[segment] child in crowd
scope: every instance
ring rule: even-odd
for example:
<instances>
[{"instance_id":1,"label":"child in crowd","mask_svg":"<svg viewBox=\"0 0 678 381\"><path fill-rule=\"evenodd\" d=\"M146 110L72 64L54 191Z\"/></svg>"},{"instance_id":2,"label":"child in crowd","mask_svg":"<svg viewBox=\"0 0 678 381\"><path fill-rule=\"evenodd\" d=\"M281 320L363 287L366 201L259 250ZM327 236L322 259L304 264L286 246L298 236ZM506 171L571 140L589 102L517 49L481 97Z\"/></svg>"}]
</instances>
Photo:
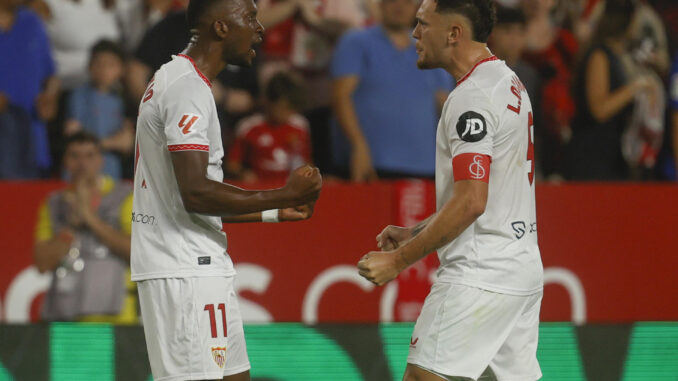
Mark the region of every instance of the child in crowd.
<instances>
[{"instance_id":1,"label":"child in crowd","mask_svg":"<svg viewBox=\"0 0 678 381\"><path fill-rule=\"evenodd\" d=\"M99 138L104 152L104 173L116 179L122 177L122 168L120 155L131 154L134 142L134 131L131 121L124 119L124 102L121 95L121 81L124 71L125 56L118 45L111 41L103 40L93 46L90 57L89 70L89 82L85 85L74 89L68 100L66 114L67 119L65 126L64 135L69 136L81 130L86 130Z\"/></svg>"},{"instance_id":2,"label":"child in crowd","mask_svg":"<svg viewBox=\"0 0 678 381\"><path fill-rule=\"evenodd\" d=\"M308 121L298 113L303 106L303 87L299 80L294 76L288 73L281 72L274 75L267 84L265 90L264 111L242 120L236 128L236 138L229 152L226 170L231 176L249 183L261 180L266 181L285 181L290 171L304 164L311 162L311 147Z\"/></svg>"}]
</instances>

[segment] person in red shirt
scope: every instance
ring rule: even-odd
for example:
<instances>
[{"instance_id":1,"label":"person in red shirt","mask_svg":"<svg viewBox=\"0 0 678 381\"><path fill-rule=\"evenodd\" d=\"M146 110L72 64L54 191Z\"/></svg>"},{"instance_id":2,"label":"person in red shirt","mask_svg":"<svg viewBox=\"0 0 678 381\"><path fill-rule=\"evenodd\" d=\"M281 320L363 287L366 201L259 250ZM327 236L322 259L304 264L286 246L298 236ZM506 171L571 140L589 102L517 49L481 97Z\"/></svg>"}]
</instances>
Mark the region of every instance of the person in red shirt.
<instances>
[{"instance_id":1,"label":"person in red shirt","mask_svg":"<svg viewBox=\"0 0 678 381\"><path fill-rule=\"evenodd\" d=\"M230 175L246 182L267 181L284 181L288 176L291 170L311 162L311 147L308 121L297 112L303 107L303 87L299 80L294 76L288 73L280 72L270 79L265 90L264 112L256 114L241 121L236 129L236 137L228 156L227 171Z\"/></svg>"}]
</instances>

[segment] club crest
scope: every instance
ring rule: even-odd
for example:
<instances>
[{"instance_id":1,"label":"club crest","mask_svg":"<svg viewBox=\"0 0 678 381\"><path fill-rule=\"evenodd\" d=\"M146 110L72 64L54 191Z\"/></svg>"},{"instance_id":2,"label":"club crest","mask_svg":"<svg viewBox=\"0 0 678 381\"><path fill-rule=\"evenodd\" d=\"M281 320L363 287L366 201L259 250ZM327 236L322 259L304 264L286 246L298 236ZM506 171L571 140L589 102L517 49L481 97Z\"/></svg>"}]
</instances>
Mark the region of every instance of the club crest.
<instances>
[{"instance_id":1,"label":"club crest","mask_svg":"<svg viewBox=\"0 0 678 381\"><path fill-rule=\"evenodd\" d=\"M212 356L216 364L222 369L224 368L226 357L226 347L212 347L211 350Z\"/></svg>"}]
</instances>

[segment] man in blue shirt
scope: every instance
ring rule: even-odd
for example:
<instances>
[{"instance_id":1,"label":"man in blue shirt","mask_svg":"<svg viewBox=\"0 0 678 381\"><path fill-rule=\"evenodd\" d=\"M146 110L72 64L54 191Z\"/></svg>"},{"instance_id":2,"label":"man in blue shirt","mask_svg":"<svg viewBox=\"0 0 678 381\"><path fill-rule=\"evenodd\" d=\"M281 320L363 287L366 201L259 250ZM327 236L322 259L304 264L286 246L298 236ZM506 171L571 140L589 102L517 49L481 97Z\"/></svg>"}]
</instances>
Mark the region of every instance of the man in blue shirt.
<instances>
[{"instance_id":1,"label":"man in blue shirt","mask_svg":"<svg viewBox=\"0 0 678 381\"><path fill-rule=\"evenodd\" d=\"M26 8L20 7L18 0L1 0L0 5L0 51L4 52L0 57L0 131L0 140L4 140L2 157L4 162L0 176L13 178L20 177L29 177L38 173L17 173L17 169L6 165L26 165L18 161L34 161L32 172L48 169L51 163L45 123L56 115L59 89L58 81L54 75L55 69L46 32L38 16ZM34 153L34 157L25 157L23 147L27 147ZM29 120L25 126L18 120Z\"/></svg>"},{"instance_id":2,"label":"man in blue shirt","mask_svg":"<svg viewBox=\"0 0 678 381\"><path fill-rule=\"evenodd\" d=\"M332 131L334 164L341 168L349 168L351 179L359 182L372 180L381 177L434 177L436 128L440 108L453 86L453 79L442 70L420 71L416 67L417 55L413 39L410 35L419 0L382 0L380 4L382 15L382 24L363 30L350 32L343 36L336 49L332 64L333 89L332 100L336 121Z\"/></svg>"}]
</instances>

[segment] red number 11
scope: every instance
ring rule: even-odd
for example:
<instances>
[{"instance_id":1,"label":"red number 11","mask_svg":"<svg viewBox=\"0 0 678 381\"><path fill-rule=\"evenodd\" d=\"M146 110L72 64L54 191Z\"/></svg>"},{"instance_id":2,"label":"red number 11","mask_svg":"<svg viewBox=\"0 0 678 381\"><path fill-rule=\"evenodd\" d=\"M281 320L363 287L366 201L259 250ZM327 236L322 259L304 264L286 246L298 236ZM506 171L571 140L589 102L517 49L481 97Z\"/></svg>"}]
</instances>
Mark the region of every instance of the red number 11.
<instances>
[{"instance_id":1,"label":"red number 11","mask_svg":"<svg viewBox=\"0 0 678 381\"><path fill-rule=\"evenodd\" d=\"M217 338L217 330L214 304L209 304L204 306L204 311L209 311L211 331L212 338ZM221 310L222 319L223 327L224 337L227 337L227 325L225 308L225 304L223 303L218 305L217 309Z\"/></svg>"}]
</instances>

